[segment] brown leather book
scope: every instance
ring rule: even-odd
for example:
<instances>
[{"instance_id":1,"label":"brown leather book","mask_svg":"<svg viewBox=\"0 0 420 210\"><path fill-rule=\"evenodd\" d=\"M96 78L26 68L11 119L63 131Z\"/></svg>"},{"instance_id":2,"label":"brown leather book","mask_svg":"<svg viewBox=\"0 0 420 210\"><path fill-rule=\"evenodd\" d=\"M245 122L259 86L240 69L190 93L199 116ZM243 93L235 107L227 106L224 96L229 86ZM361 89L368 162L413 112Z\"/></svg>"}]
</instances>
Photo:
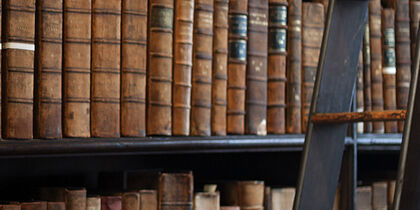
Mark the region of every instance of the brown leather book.
<instances>
[{"instance_id":1,"label":"brown leather book","mask_svg":"<svg viewBox=\"0 0 420 210\"><path fill-rule=\"evenodd\" d=\"M382 66L382 54L381 31L381 5L380 0L373 0L369 2L369 13L370 35L370 41L371 63L371 80L372 102L372 111L382 111L384 107L383 94L383 89ZM373 122L373 133L384 133L384 122Z\"/></svg>"},{"instance_id":2,"label":"brown leather book","mask_svg":"<svg viewBox=\"0 0 420 210\"><path fill-rule=\"evenodd\" d=\"M66 210L66 206L64 202L48 202L47 205L47 210Z\"/></svg>"},{"instance_id":3,"label":"brown leather book","mask_svg":"<svg viewBox=\"0 0 420 210\"><path fill-rule=\"evenodd\" d=\"M18 204L7 204L3 205L0 205L0 210L21 210L21 206Z\"/></svg>"},{"instance_id":4,"label":"brown leather book","mask_svg":"<svg viewBox=\"0 0 420 210\"><path fill-rule=\"evenodd\" d=\"M270 134L281 134L285 133L285 109L286 105L285 101L286 77L286 58L287 52L286 48L287 42L287 7L288 3L287 0L269 0L269 17L268 48L268 70L267 75L268 79L267 86L268 86L267 93L267 132Z\"/></svg>"},{"instance_id":5,"label":"brown leather book","mask_svg":"<svg viewBox=\"0 0 420 210\"><path fill-rule=\"evenodd\" d=\"M228 43L229 47L228 62L228 76L227 99L227 134L244 134L245 118L245 94L246 84L247 42L247 21L248 17L247 13L248 5L248 0L230 0L229 5L229 22Z\"/></svg>"},{"instance_id":6,"label":"brown leather book","mask_svg":"<svg viewBox=\"0 0 420 210\"><path fill-rule=\"evenodd\" d=\"M101 198L98 196L94 196L96 197L87 197L86 200L86 210L101 210Z\"/></svg>"},{"instance_id":7,"label":"brown leather book","mask_svg":"<svg viewBox=\"0 0 420 210\"><path fill-rule=\"evenodd\" d=\"M414 58L415 54L415 50L416 40L418 29L418 24L420 20L420 1L410 1L410 24L411 50L411 57Z\"/></svg>"},{"instance_id":8,"label":"brown leather book","mask_svg":"<svg viewBox=\"0 0 420 210\"><path fill-rule=\"evenodd\" d=\"M387 195L388 199L387 197L388 207L391 208L392 208L394 200L395 189L396 185L396 181L388 181L387 190Z\"/></svg>"},{"instance_id":9,"label":"brown leather book","mask_svg":"<svg viewBox=\"0 0 420 210\"><path fill-rule=\"evenodd\" d=\"M24 202L20 204L21 208L19 209L24 210L47 210L47 202Z\"/></svg>"},{"instance_id":10,"label":"brown leather book","mask_svg":"<svg viewBox=\"0 0 420 210\"><path fill-rule=\"evenodd\" d=\"M191 135L196 136L211 136L211 101L212 97L211 93L212 87L212 65L213 43L213 11L214 7L213 0L195 0L194 23L194 34L193 57L192 89L191 106Z\"/></svg>"},{"instance_id":11,"label":"brown leather book","mask_svg":"<svg viewBox=\"0 0 420 210\"><path fill-rule=\"evenodd\" d=\"M158 201L157 191L155 190L141 190L139 191L140 197L140 206L139 210L157 210L158 208Z\"/></svg>"},{"instance_id":12,"label":"brown leather book","mask_svg":"<svg viewBox=\"0 0 420 210\"><path fill-rule=\"evenodd\" d=\"M363 86L364 90L363 94L364 98L364 111L372 111L372 105L371 78L371 66L370 45L370 38L369 23L366 23L365 28L363 42L363 49L362 47L363 53ZM364 125L364 132L367 133L372 133L372 123L370 122L365 122Z\"/></svg>"},{"instance_id":13,"label":"brown leather book","mask_svg":"<svg viewBox=\"0 0 420 210\"><path fill-rule=\"evenodd\" d=\"M264 210L269 210L273 209L271 207L271 188L267 186L266 186L264 190Z\"/></svg>"},{"instance_id":14,"label":"brown leather book","mask_svg":"<svg viewBox=\"0 0 420 210\"><path fill-rule=\"evenodd\" d=\"M66 189L62 187L46 187L44 188L40 188L38 196L39 196L38 199L41 200L51 202L65 202L66 200Z\"/></svg>"},{"instance_id":15,"label":"brown leather book","mask_svg":"<svg viewBox=\"0 0 420 210\"><path fill-rule=\"evenodd\" d=\"M172 134L186 136L190 134L190 120L191 98L191 83L193 59L193 33L194 11L194 0L180 0L175 1L174 36L174 41L173 86L173 97L172 101L173 105L172 110Z\"/></svg>"},{"instance_id":16,"label":"brown leather book","mask_svg":"<svg viewBox=\"0 0 420 210\"><path fill-rule=\"evenodd\" d=\"M239 181L238 184L237 193L238 199L238 203L241 208L241 209L245 209L262 210L264 209L263 202L264 204L264 182L262 181Z\"/></svg>"},{"instance_id":17,"label":"brown leather book","mask_svg":"<svg viewBox=\"0 0 420 210\"><path fill-rule=\"evenodd\" d=\"M146 81L147 47L147 18L148 0L123 0L122 5L122 23L121 60L121 136L141 137L146 135Z\"/></svg>"},{"instance_id":18,"label":"brown leather book","mask_svg":"<svg viewBox=\"0 0 420 210\"><path fill-rule=\"evenodd\" d=\"M122 195L122 210L139 210L140 208L140 194L137 192L127 192Z\"/></svg>"},{"instance_id":19,"label":"brown leather book","mask_svg":"<svg viewBox=\"0 0 420 210\"><path fill-rule=\"evenodd\" d=\"M219 192L199 192L195 194L194 201L194 210L220 210L220 197Z\"/></svg>"},{"instance_id":20,"label":"brown leather book","mask_svg":"<svg viewBox=\"0 0 420 210\"><path fill-rule=\"evenodd\" d=\"M302 132L306 132L308 121L309 114L316 74L320 52L321 45L323 36L324 24L324 8L321 3L317 3L305 2L302 8L303 15L302 16L302 78L303 76L302 87Z\"/></svg>"},{"instance_id":21,"label":"brown leather book","mask_svg":"<svg viewBox=\"0 0 420 210\"><path fill-rule=\"evenodd\" d=\"M376 182L372 184L372 210L386 210L388 209L387 202L388 204L388 199L387 182Z\"/></svg>"},{"instance_id":22,"label":"brown leather book","mask_svg":"<svg viewBox=\"0 0 420 210\"><path fill-rule=\"evenodd\" d=\"M193 206L193 175L191 171L187 173L162 173L159 178L159 182L158 193L159 197L158 202L160 210L169 210L173 209L184 210L192 210Z\"/></svg>"},{"instance_id":23,"label":"brown leather book","mask_svg":"<svg viewBox=\"0 0 420 210\"><path fill-rule=\"evenodd\" d=\"M212 134L222 136L226 135L226 117L227 95L227 91L228 47L228 16L229 0L215 0L214 4L213 27L213 42L212 87L212 101L211 120L211 124Z\"/></svg>"},{"instance_id":24,"label":"brown leather book","mask_svg":"<svg viewBox=\"0 0 420 210\"><path fill-rule=\"evenodd\" d=\"M34 112L35 126L35 136L38 138L50 138L54 139L61 138L62 134L62 59L62 41L63 9L63 0L39 0L37 3L37 15L36 42L35 77L35 108Z\"/></svg>"},{"instance_id":25,"label":"brown leather book","mask_svg":"<svg viewBox=\"0 0 420 210\"><path fill-rule=\"evenodd\" d=\"M67 210L81 210L86 209L86 189L82 188L78 189L79 188L73 188L71 189L66 189L65 193L66 193L65 197L66 207Z\"/></svg>"},{"instance_id":26,"label":"brown leather book","mask_svg":"<svg viewBox=\"0 0 420 210\"><path fill-rule=\"evenodd\" d=\"M364 187L357 187L356 192L356 210L372 210L372 189L370 186L366 186Z\"/></svg>"},{"instance_id":27,"label":"brown leather book","mask_svg":"<svg viewBox=\"0 0 420 210\"><path fill-rule=\"evenodd\" d=\"M267 69L268 43L267 39L268 31L268 18L269 14L268 5L268 0L248 0L248 35L247 58L246 83L246 109L245 130L247 134L262 135L266 135L267 131L266 127L267 107Z\"/></svg>"},{"instance_id":28,"label":"brown leather book","mask_svg":"<svg viewBox=\"0 0 420 210\"><path fill-rule=\"evenodd\" d=\"M3 103L2 110L3 108L3 138L24 139L33 139L33 112L34 90L34 62L35 40L35 8L36 10L35 0L7 0L4 2L5 10L4 14L3 39L3 81L2 85Z\"/></svg>"},{"instance_id":29,"label":"brown leather book","mask_svg":"<svg viewBox=\"0 0 420 210\"><path fill-rule=\"evenodd\" d=\"M92 19L92 71L91 102L91 133L92 137L120 137L120 58L121 28L121 0L93 0L92 8L93 12Z\"/></svg>"},{"instance_id":30,"label":"brown leather book","mask_svg":"<svg viewBox=\"0 0 420 210\"><path fill-rule=\"evenodd\" d=\"M330 0L313 0L313 2L317 3L321 3L323 5L324 9L325 19L326 17L328 9L329 1Z\"/></svg>"},{"instance_id":31,"label":"brown leather book","mask_svg":"<svg viewBox=\"0 0 420 210\"><path fill-rule=\"evenodd\" d=\"M301 82L302 58L302 29L301 25L302 15L302 0L289 0L288 23L288 46L287 69L286 101L286 129L287 133L302 133L301 120L301 102L302 104L301 95Z\"/></svg>"},{"instance_id":32,"label":"brown leather book","mask_svg":"<svg viewBox=\"0 0 420 210\"><path fill-rule=\"evenodd\" d=\"M276 189L272 189L272 195L271 193L272 200L271 202L272 210L292 210L293 208L293 203L295 195L295 188L274 188Z\"/></svg>"},{"instance_id":33,"label":"brown leather book","mask_svg":"<svg viewBox=\"0 0 420 210\"><path fill-rule=\"evenodd\" d=\"M364 94L363 81L363 58L362 51L360 51L359 58L359 60L357 70L356 89L356 111L359 112L363 112L364 110L364 97L363 92ZM356 127L357 133L363 133L364 129L364 127L363 122L360 122L356 124Z\"/></svg>"},{"instance_id":34,"label":"brown leather book","mask_svg":"<svg viewBox=\"0 0 420 210\"><path fill-rule=\"evenodd\" d=\"M113 195L115 196L101 196L101 210L122 210L122 197L118 195Z\"/></svg>"},{"instance_id":35,"label":"brown leather book","mask_svg":"<svg viewBox=\"0 0 420 210\"><path fill-rule=\"evenodd\" d=\"M147 135L172 135L172 114L171 110L172 104L172 64L173 50L172 52L173 16L174 0L150 0L148 36L148 82L147 86L148 90L147 125Z\"/></svg>"},{"instance_id":36,"label":"brown leather book","mask_svg":"<svg viewBox=\"0 0 420 210\"><path fill-rule=\"evenodd\" d=\"M64 0L63 39L63 135L66 137L90 137L90 113L91 59L91 0Z\"/></svg>"},{"instance_id":37,"label":"brown leather book","mask_svg":"<svg viewBox=\"0 0 420 210\"><path fill-rule=\"evenodd\" d=\"M221 205L220 210L240 210L240 207L238 206L222 206Z\"/></svg>"},{"instance_id":38,"label":"brown leather book","mask_svg":"<svg viewBox=\"0 0 420 210\"><path fill-rule=\"evenodd\" d=\"M396 101L396 78L395 53L395 32L394 28L395 18L395 14L393 9L382 9L382 24L383 44L382 48L383 52L383 76L384 98L384 110L396 110L397 106ZM398 125L396 121L389 121L385 123L385 133L398 133Z\"/></svg>"}]
</instances>

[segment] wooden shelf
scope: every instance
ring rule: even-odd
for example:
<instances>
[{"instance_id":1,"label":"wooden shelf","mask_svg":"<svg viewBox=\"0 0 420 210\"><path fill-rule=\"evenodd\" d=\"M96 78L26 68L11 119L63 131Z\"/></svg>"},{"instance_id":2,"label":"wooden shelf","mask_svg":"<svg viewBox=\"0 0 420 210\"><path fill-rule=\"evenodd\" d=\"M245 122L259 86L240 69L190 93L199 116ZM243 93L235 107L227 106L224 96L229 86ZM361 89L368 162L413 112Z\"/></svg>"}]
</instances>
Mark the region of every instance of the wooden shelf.
<instances>
[{"instance_id":1,"label":"wooden shelf","mask_svg":"<svg viewBox=\"0 0 420 210\"><path fill-rule=\"evenodd\" d=\"M402 140L402 134L362 134L357 137L358 146L358 150L361 151L399 151Z\"/></svg>"}]
</instances>

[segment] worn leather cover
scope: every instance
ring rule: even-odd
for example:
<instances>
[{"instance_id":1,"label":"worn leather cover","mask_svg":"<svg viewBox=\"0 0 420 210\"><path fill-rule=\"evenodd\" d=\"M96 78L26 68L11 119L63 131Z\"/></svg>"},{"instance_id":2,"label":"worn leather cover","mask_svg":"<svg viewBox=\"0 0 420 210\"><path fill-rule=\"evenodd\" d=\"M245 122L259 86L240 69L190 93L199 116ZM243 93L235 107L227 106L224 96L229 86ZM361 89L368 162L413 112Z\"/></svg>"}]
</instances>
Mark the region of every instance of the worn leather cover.
<instances>
[{"instance_id":1,"label":"worn leather cover","mask_svg":"<svg viewBox=\"0 0 420 210\"><path fill-rule=\"evenodd\" d=\"M3 205L0 205L0 210L21 210L21 206L18 204L7 204Z\"/></svg>"},{"instance_id":2,"label":"worn leather cover","mask_svg":"<svg viewBox=\"0 0 420 210\"><path fill-rule=\"evenodd\" d=\"M197 192L194 197L194 210L220 210L220 196L219 192Z\"/></svg>"},{"instance_id":3,"label":"worn leather cover","mask_svg":"<svg viewBox=\"0 0 420 210\"><path fill-rule=\"evenodd\" d=\"M268 43L267 39L268 31L268 17L269 13L268 6L268 0L248 0L248 37L247 58L246 83L246 109L245 130L247 134L262 135L266 135L267 131L266 127L267 107L267 63Z\"/></svg>"},{"instance_id":4,"label":"worn leather cover","mask_svg":"<svg viewBox=\"0 0 420 210\"><path fill-rule=\"evenodd\" d=\"M357 69L356 88L356 111L359 112L363 112L364 110L364 97L363 92L364 94L363 81L363 58L362 51L360 51L359 58L358 66ZM364 131L364 123L362 122L358 122L356 125L357 134L358 133L363 133Z\"/></svg>"},{"instance_id":5,"label":"worn leather cover","mask_svg":"<svg viewBox=\"0 0 420 210\"><path fill-rule=\"evenodd\" d=\"M175 2L174 35L174 45L173 88L172 129L172 134L186 136L190 134L190 121L191 99L191 83L193 59L192 57L193 53L193 32L194 10L194 0L179 0Z\"/></svg>"},{"instance_id":6,"label":"worn leather cover","mask_svg":"<svg viewBox=\"0 0 420 210\"><path fill-rule=\"evenodd\" d=\"M101 210L122 210L122 197L118 195L113 195L115 196L101 196Z\"/></svg>"},{"instance_id":7,"label":"worn leather cover","mask_svg":"<svg viewBox=\"0 0 420 210\"><path fill-rule=\"evenodd\" d=\"M272 210L292 210L293 208L293 203L295 195L295 188L289 188L278 188L272 189L272 195L271 193L272 201L271 199Z\"/></svg>"},{"instance_id":8,"label":"worn leather cover","mask_svg":"<svg viewBox=\"0 0 420 210\"><path fill-rule=\"evenodd\" d=\"M33 113L34 91L34 67L35 21L35 0L6 0L4 4L5 8L3 32L3 62L3 81L2 86L3 102L3 137L17 139L33 139Z\"/></svg>"},{"instance_id":9,"label":"worn leather cover","mask_svg":"<svg viewBox=\"0 0 420 210\"><path fill-rule=\"evenodd\" d=\"M64 0L63 39L63 135L66 137L90 137L90 108L91 64L91 0Z\"/></svg>"},{"instance_id":10,"label":"worn leather cover","mask_svg":"<svg viewBox=\"0 0 420 210\"><path fill-rule=\"evenodd\" d=\"M148 0L123 0L122 5L122 30L121 53L121 136L141 137L146 135L146 75L147 53L147 18Z\"/></svg>"},{"instance_id":11,"label":"worn leather cover","mask_svg":"<svg viewBox=\"0 0 420 210\"><path fill-rule=\"evenodd\" d=\"M302 104L301 95L301 79L302 81L301 72L301 67L302 61L301 57L302 51L302 29L301 25L302 15L302 0L289 0L288 23L288 42L287 73L286 98L286 129L287 133L302 133L301 120L301 102Z\"/></svg>"},{"instance_id":12,"label":"worn leather cover","mask_svg":"<svg viewBox=\"0 0 420 210\"><path fill-rule=\"evenodd\" d=\"M247 42L247 21L248 17L247 13L248 5L248 0L231 0L229 3L229 22L228 43L229 47L228 62L228 76L227 99L227 134L244 134L245 124L245 96L246 84Z\"/></svg>"},{"instance_id":13,"label":"worn leather cover","mask_svg":"<svg viewBox=\"0 0 420 210\"><path fill-rule=\"evenodd\" d=\"M159 210L193 210L193 175L191 171L187 173L162 173L159 178L159 185L158 189L159 201L158 199L159 206Z\"/></svg>"},{"instance_id":14,"label":"worn leather cover","mask_svg":"<svg viewBox=\"0 0 420 210\"><path fill-rule=\"evenodd\" d=\"M24 210L47 210L47 202L24 202L20 204L21 208L19 209Z\"/></svg>"},{"instance_id":15,"label":"worn leather cover","mask_svg":"<svg viewBox=\"0 0 420 210\"><path fill-rule=\"evenodd\" d=\"M383 50L383 71L384 103L384 110L396 110L397 106L396 101L396 82L395 49L395 32L394 28L395 18L395 14L393 9L382 9L382 18ZM385 123L385 133L394 133L398 132L398 125L396 121L389 121Z\"/></svg>"},{"instance_id":16,"label":"worn leather cover","mask_svg":"<svg viewBox=\"0 0 420 210\"><path fill-rule=\"evenodd\" d=\"M37 3L37 9L36 48L36 55L35 64L36 70L35 75L36 81L35 102L35 136L38 138L50 138L54 139L61 138L62 134L62 59L62 41L63 9L63 0L39 0Z\"/></svg>"},{"instance_id":17,"label":"worn leather cover","mask_svg":"<svg viewBox=\"0 0 420 210\"><path fill-rule=\"evenodd\" d=\"M238 203L242 210L243 209L262 210L264 209L263 205L264 201L264 182L262 181L239 181L237 187L237 189Z\"/></svg>"},{"instance_id":18,"label":"worn leather cover","mask_svg":"<svg viewBox=\"0 0 420 210\"><path fill-rule=\"evenodd\" d=\"M363 94L364 98L364 111L372 111L372 105L371 78L371 66L370 45L370 37L369 22L367 22L365 26L364 36L363 41L363 49L362 47L363 53L363 86L364 90ZM364 132L367 133L372 133L372 123L370 122L365 122L364 125Z\"/></svg>"},{"instance_id":19,"label":"worn leather cover","mask_svg":"<svg viewBox=\"0 0 420 210\"><path fill-rule=\"evenodd\" d=\"M155 190L141 190L139 191L140 197L140 206L139 210L157 210L158 208L158 200L157 191Z\"/></svg>"},{"instance_id":20,"label":"worn leather cover","mask_svg":"<svg viewBox=\"0 0 420 210\"><path fill-rule=\"evenodd\" d=\"M324 25L325 20L324 17L324 6L320 3L304 2L302 9L303 14L302 17L302 78L302 101L302 132L306 132L311 102L312 100L313 90L315 83L316 74L319 58L323 35Z\"/></svg>"},{"instance_id":21,"label":"worn leather cover","mask_svg":"<svg viewBox=\"0 0 420 210\"><path fill-rule=\"evenodd\" d=\"M211 107L212 73L212 65L213 43L213 13L214 5L213 0L195 0L194 25L193 65L192 84L191 111L191 135L196 136L211 136Z\"/></svg>"},{"instance_id":22,"label":"worn leather cover","mask_svg":"<svg viewBox=\"0 0 420 210\"><path fill-rule=\"evenodd\" d=\"M66 207L64 202L48 202L47 205L47 210L66 210Z\"/></svg>"},{"instance_id":23,"label":"worn leather cover","mask_svg":"<svg viewBox=\"0 0 420 210\"><path fill-rule=\"evenodd\" d=\"M98 196L94 197L87 197L86 200L86 210L101 210L101 198Z\"/></svg>"},{"instance_id":24,"label":"worn leather cover","mask_svg":"<svg viewBox=\"0 0 420 210\"><path fill-rule=\"evenodd\" d=\"M356 206L356 210L372 210L372 189L370 186L367 186L363 187L357 187L356 192L356 201L357 199Z\"/></svg>"},{"instance_id":25,"label":"worn leather cover","mask_svg":"<svg viewBox=\"0 0 420 210\"><path fill-rule=\"evenodd\" d=\"M222 136L226 135L226 120L227 98L227 88L228 42L228 16L229 0L215 0L214 4L213 27L214 32L213 35L213 53L212 86L212 99L211 122L211 126L212 134Z\"/></svg>"},{"instance_id":26,"label":"worn leather cover","mask_svg":"<svg viewBox=\"0 0 420 210\"><path fill-rule=\"evenodd\" d=\"M373 0L369 2L369 13L370 35L370 41L371 63L371 80L372 102L372 111L382 111L384 107L383 94L382 62L381 24L381 5L380 0ZM384 122L373 122L373 133L384 133Z\"/></svg>"},{"instance_id":27,"label":"worn leather cover","mask_svg":"<svg viewBox=\"0 0 420 210\"><path fill-rule=\"evenodd\" d=\"M82 210L86 208L86 189L82 188L78 189L74 188L70 189L66 189L65 193L66 193L65 197L66 207L67 210L78 210L82 209Z\"/></svg>"},{"instance_id":28,"label":"worn leather cover","mask_svg":"<svg viewBox=\"0 0 420 210\"><path fill-rule=\"evenodd\" d=\"M270 134L285 134L285 112L286 104L285 100L286 94L285 90L286 88L286 66L287 44L287 7L288 3L287 0L269 0L269 22L268 45L268 76L267 103L267 132Z\"/></svg>"},{"instance_id":29,"label":"worn leather cover","mask_svg":"<svg viewBox=\"0 0 420 210\"><path fill-rule=\"evenodd\" d=\"M139 210L140 208L140 194L137 192L127 192L122 195L122 210Z\"/></svg>"},{"instance_id":30,"label":"worn leather cover","mask_svg":"<svg viewBox=\"0 0 420 210\"><path fill-rule=\"evenodd\" d=\"M91 133L93 137L120 137L120 53L121 31L121 0L93 0L92 9L93 13L92 22L92 71L91 104Z\"/></svg>"},{"instance_id":31,"label":"worn leather cover","mask_svg":"<svg viewBox=\"0 0 420 210\"><path fill-rule=\"evenodd\" d=\"M411 57L414 58L415 54L415 50L416 40L418 28L418 24L420 20L420 1L410 1L410 19L411 45Z\"/></svg>"},{"instance_id":32,"label":"worn leather cover","mask_svg":"<svg viewBox=\"0 0 420 210\"><path fill-rule=\"evenodd\" d=\"M372 184L372 210L388 210L388 199L387 182L376 182Z\"/></svg>"}]
</instances>

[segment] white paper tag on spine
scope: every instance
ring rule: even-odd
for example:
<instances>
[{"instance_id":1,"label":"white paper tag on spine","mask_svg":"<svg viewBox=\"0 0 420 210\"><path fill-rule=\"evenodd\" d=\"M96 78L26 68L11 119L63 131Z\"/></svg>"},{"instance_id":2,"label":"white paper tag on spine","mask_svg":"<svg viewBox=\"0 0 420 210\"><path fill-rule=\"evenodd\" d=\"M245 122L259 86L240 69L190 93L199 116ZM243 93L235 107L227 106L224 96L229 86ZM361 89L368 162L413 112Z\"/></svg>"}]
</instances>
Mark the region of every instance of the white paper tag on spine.
<instances>
[{"instance_id":1,"label":"white paper tag on spine","mask_svg":"<svg viewBox=\"0 0 420 210\"><path fill-rule=\"evenodd\" d=\"M33 44L22 43L14 42L8 42L3 44L3 49L15 49L22 50L35 51L35 45Z\"/></svg>"}]
</instances>

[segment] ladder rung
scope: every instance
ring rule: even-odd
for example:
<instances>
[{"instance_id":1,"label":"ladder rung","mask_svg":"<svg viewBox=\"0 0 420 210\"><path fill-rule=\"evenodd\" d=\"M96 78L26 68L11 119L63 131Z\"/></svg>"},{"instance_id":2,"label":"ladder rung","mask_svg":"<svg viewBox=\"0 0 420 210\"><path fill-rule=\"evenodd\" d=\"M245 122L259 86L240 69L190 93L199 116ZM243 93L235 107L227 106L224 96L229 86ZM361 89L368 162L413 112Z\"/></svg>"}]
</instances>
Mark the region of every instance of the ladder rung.
<instances>
[{"instance_id":1,"label":"ladder rung","mask_svg":"<svg viewBox=\"0 0 420 210\"><path fill-rule=\"evenodd\" d=\"M312 114L311 119L311 123L338 123L361 122L384 121L405 120L406 116L406 110L389 110L385 111L376 111L358 112L336 113L316 113Z\"/></svg>"}]
</instances>

